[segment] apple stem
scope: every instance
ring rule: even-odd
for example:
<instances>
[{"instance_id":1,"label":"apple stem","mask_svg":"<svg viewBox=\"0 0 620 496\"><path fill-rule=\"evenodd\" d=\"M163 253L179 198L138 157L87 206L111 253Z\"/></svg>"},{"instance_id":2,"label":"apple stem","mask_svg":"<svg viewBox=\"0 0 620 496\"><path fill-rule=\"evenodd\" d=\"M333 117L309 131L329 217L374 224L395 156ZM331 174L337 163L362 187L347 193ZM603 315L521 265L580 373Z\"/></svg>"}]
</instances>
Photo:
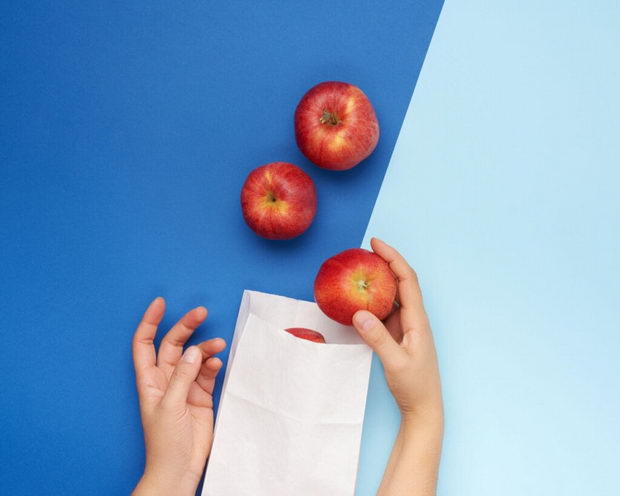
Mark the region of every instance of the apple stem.
<instances>
[{"instance_id":1,"label":"apple stem","mask_svg":"<svg viewBox=\"0 0 620 496\"><path fill-rule=\"evenodd\" d=\"M323 124L328 124L333 126L337 125L340 121L337 116L333 113L326 110L323 110L323 114L321 118L320 117L320 122Z\"/></svg>"}]
</instances>

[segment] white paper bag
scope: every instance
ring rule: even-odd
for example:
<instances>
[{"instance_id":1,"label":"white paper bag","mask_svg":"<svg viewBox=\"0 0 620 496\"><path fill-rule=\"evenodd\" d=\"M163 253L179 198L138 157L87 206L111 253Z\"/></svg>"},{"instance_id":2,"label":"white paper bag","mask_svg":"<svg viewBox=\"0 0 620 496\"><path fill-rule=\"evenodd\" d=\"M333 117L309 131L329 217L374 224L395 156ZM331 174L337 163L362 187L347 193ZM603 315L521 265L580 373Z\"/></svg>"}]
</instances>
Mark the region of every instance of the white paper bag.
<instances>
[{"instance_id":1,"label":"white paper bag","mask_svg":"<svg viewBox=\"0 0 620 496\"><path fill-rule=\"evenodd\" d=\"M218 415L213 446L207 469L202 496L350 496L354 494L360 442L371 360L371 350L361 340L353 328L341 325L326 317L314 303L246 290L243 295L231 348ZM305 327L323 333L328 344L315 343L292 336L282 330L291 327Z\"/></svg>"}]
</instances>

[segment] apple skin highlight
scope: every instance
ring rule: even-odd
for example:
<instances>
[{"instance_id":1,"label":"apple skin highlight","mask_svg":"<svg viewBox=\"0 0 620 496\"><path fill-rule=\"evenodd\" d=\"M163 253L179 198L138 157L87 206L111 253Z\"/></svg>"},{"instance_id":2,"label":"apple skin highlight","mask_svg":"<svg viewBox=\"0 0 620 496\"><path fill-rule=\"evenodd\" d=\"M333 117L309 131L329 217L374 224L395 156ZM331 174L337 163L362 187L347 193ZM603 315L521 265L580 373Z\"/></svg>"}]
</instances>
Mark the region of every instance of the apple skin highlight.
<instances>
[{"instance_id":1,"label":"apple skin highlight","mask_svg":"<svg viewBox=\"0 0 620 496\"><path fill-rule=\"evenodd\" d=\"M273 240L282 240L294 238L305 232L312 223L316 213L317 205L316 188L310 176L297 166L287 162L274 162L259 167L250 172L241 190L241 205L243 216L248 226L259 235L265 238Z\"/></svg>"},{"instance_id":2,"label":"apple skin highlight","mask_svg":"<svg viewBox=\"0 0 620 496\"><path fill-rule=\"evenodd\" d=\"M296 141L301 152L312 162L322 168L334 170L345 170L354 167L370 155L376 147L380 134L378 121L373 106L362 90L355 85L334 81L318 83L304 95L296 108L294 120Z\"/></svg>"},{"instance_id":3,"label":"apple skin highlight","mask_svg":"<svg viewBox=\"0 0 620 496\"><path fill-rule=\"evenodd\" d=\"M319 308L330 318L344 325L351 325L353 315L359 310L367 310L382 320L390 314L393 308L397 290L397 282L387 262L373 252L357 248L344 251L326 260L321 266L316 277L314 285L314 295Z\"/></svg>"}]
</instances>

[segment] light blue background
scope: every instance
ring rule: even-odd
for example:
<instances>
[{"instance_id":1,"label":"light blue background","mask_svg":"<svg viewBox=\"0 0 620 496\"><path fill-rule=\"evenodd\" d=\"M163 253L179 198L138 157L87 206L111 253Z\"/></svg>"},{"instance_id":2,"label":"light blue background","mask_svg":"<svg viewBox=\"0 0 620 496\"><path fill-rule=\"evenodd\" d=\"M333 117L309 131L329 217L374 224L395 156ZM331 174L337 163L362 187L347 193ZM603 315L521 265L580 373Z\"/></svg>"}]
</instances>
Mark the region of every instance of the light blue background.
<instances>
[{"instance_id":1,"label":"light blue background","mask_svg":"<svg viewBox=\"0 0 620 496\"><path fill-rule=\"evenodd\" d=\"M439 350L446 405L447 425L439 493L446 496L620 495L620 315L618 301L620 293L620 211L618 157L620 3L609 1L587 2L563 1L451 1L445 4L367 232L380 237L400 248L420 275ZM374 495L399 419L376 362L369 395L359 477L359 495Z\"/></svg>"}]
</instances>

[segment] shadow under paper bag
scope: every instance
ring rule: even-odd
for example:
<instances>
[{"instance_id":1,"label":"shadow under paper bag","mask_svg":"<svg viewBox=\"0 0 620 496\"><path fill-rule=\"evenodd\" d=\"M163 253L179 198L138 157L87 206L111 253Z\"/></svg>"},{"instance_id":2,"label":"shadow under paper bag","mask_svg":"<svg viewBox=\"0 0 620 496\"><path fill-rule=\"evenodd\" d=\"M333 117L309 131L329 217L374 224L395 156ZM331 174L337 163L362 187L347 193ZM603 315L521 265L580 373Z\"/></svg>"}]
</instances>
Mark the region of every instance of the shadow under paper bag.
<instances>
[{"instance_id":1,"label":"shadow under paper bag","mask_svg":"<svg viewBox=\"0 0 620 496\"><path fill-rule=\"evenodd\" d=\"M354 494L361 435L372 353L353 328L341 325L326 317L314 303L269 294L246 290L243 295L231 348L219 409L212 452L208 464L202 496L350 496ZM295 337L282 330L291 327L306 327L322 333L328 344L315 343Z\"/></svg>"}]
</instances>

